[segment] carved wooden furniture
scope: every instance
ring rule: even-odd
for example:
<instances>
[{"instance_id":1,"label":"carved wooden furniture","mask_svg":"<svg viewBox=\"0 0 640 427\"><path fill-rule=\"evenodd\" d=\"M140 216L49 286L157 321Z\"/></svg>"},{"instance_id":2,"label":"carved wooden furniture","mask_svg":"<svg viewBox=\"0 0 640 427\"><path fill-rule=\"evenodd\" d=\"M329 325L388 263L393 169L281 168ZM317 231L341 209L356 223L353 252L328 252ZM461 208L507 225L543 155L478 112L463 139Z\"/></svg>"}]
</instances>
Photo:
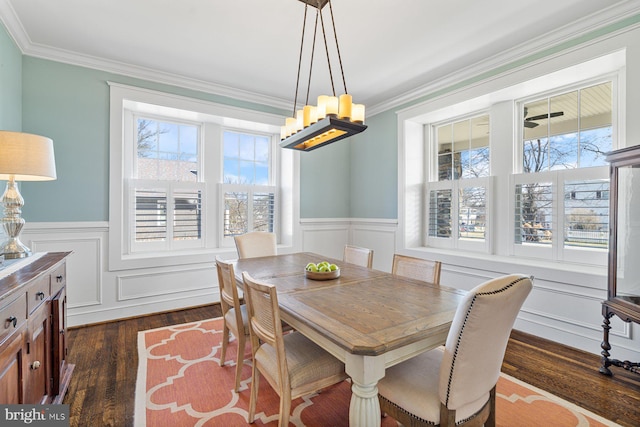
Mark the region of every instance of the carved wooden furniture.
<instances>
[{"instance_id":1,"label":"carved wooden furniture","mask_svg":"<svg viewBox=\"0 0 640 427\"><path fill-rule=\"evenodd\" d=\"M66 258L70 252L57 252L43 254L36 259L24 259L17 262L26 264L0 280L0 404L38 404L61 403L67 390L74 367L66 361Z\"/></svg>"},{"instance_id":2,"label":"carved wooden furniture","mask_svg":"<svg viewBox=\"0 0 640 427\"><path fill-rule=\"evenodd\" d=\"M621 367L640 374L640 363L620 360L610 358L611 345L609 341L610 319L615 315L625 322L640 323L640 258L640 187L640 146L634 146L607 153L607 160L610 164L610 229L608 275L608 298L602 304L603 321L602 361L600 372L606 375L612 375L610 366Z\"/></svg>"},{"instance_id":3,"label":"carved wooden furniture","mask_svg":"<svg viewBox=\"0 0 640 427\"><path fill-rule=\"evenodd\" d=\"M350 406L350 426L380 427L381 416L377 393L377 383L384 375L385 369L444 343L457 307L465 295L465 291L439 286L378 271L311 253L297 253L237 260L235 270L238 283L242 284L242 272L247 271L253 278L267 281L277 288L281 319L343 362L352 381L352 394ZM321 281L306 279L304 272L306 264L323 258L339 266L342 274L337 279Z\"/></svg>"}]
</instances>

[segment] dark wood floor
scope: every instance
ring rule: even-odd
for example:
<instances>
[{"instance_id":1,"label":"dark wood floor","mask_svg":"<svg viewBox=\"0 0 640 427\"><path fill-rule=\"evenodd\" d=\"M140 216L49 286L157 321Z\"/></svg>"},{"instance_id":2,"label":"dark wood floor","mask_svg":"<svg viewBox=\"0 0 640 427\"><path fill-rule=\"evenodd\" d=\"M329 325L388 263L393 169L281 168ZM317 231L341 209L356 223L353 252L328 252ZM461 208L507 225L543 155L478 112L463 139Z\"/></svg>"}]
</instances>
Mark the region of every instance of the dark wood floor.
<instances>
[{"instance_id":1,"label":"dark wood floor","mask_svg":"<svg viewBox=\"0 0 640 427\"><path fill-rule=\"evenodd\" d=\"M124 427L133 426L134 397L137 367L137 331L220 316L219 304L175 312L161 314L73 329L68 332L68 361L76 364L69 390L64 402L70 405L70 426L93 427L105 426ZM599 357L526 334L514 331L506 352L503 372L543 389L624 426L640 426L640 376L615 368L614 377L607 377L598 373Z\"/></svg>"}]
</instances>

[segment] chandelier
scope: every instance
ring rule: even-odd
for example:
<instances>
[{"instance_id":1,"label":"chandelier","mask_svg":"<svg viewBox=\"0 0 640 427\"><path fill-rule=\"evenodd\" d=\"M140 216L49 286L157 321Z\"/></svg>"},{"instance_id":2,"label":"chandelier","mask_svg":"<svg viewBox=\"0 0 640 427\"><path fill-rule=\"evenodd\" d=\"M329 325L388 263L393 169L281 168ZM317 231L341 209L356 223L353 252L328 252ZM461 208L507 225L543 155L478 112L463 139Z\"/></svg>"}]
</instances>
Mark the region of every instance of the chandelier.
<instances>
[{"instance_id":1,"label":"chandelier","mask_svg":"<svg viewBox=\"0 0 640 427\"><path fill-rule=\"evenodd\" d=\"M305 151L310 151L328 144L362 132L368 127L364 125L365 113L364 105L353 103L352 96L348 93L342 65L331 4L331 0L298 0L305 3L305 9L300 50L296 87L292 117L286 118L285 125L281 127L281 147ZM322 33L331 83L332 95L318 95L316 105L309 104L309 92L314 59L315 43L319 21ZM313 40L310 59L309 76L305 105L298 110L297 102L307 18L307 11L309 6L316 8L315 27L313 31ZM322 10L328 3L336 48L344 89L344 94L336 96L324 20Z\"/></svg>"}]
</instances>

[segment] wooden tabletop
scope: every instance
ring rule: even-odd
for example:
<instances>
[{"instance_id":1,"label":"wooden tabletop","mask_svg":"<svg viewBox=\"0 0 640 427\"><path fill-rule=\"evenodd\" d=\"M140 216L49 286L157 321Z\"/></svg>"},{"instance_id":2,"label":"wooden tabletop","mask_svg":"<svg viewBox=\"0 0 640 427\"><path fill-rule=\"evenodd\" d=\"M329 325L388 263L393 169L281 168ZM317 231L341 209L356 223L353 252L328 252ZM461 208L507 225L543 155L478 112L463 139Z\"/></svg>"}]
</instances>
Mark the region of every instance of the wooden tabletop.
<instances>
[{"instance_id":1,"label":"wooden tabletop","mask_svg":"<svg viewBox=\"0 0 640 427\"><path fill-rule=\"evenodd\" d=\"M369 269L311 253L298 253L237 260L235 268L238 283L242 284L242 272L247 271L252 277L276 285L283 320L288 318L320 334L352 354L376 356L438 335L442 336L449 328L457 307L466 292L464 291L392 275L385 272ZM318 262L326 260L339 266L341 273L339 279L320 281L306 279L304 269L308 262Z\"/></svg>"}]
</instances>

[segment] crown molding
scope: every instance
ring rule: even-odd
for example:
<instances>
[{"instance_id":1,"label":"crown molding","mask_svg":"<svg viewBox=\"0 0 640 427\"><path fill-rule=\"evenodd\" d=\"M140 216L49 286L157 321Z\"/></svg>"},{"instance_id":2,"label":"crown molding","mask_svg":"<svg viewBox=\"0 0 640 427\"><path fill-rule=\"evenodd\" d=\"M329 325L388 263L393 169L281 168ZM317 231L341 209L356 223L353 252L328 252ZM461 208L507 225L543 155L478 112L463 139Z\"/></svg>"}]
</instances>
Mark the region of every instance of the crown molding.
<instances>
[{"instance_id":1,"label":"crown molding","mask_svg":"<svg viewBox=\"0 0 640 427\"><path fill-rule=\"evenodd\" d=\"M231 98L237 100L255 103L285 110L290 109L291 100L268 96L206 81L195 79L116 61L109 61L104 59L34 43L29 38L15 11L8 0L0 0L0 19L23 55L64 63L149 81Z\"/></svg>"},{"instance_id":2,"label":"crown molding","mask_svg":"<svg viewBox=\"0 0 640 427\"><path fill-rule=\"evenodd\" d=\"M444 90L454 85L495 70L499 67L536 55L562 44L600 31L611 25L640 13L640 0L629 0L611 7L531 40L524 45L517 46L453 73L413 89L375 105L367 105L367 115L371 116L379 113L414 101L437 91ZM279 98L173 74L119 62L107 60L38 44L31 41L8 0L0 0L0 19L23 55L109 72L125 76L231 98L236 100L250 102L285 110L290 109L290 100ZM609 35L626 31L638 25L614 30Z\"/></svg>"},{"instance_id":3,"label":"crown molding","mask_svg":"<svg viewBox=\"0 0 640 427\"><path fill-rule=\"evenodd\" d=\"M593 34L597 34L607 27L622 21L640 13L640 0L630 0L621 4L612 6L607 9L560 28L553 32L547 33L529 41L526 45L520 45L484 60L426 84L415 88L379 104L373 105L367 105L367 115L371 116L411 102L426 96L432 93L441 91L460 83L494 71L499 74L498 68L506 65L515 63L524 58L534 58L530 61L535 62L535 56L565 43ZM603 37L610 37L637 28L640 24L635 24L619 29L612 29L609 33L597 35L594 37L599 40ZM490 78L495 76L488 76L484 78Z\"/></svg>"}]
</instances>

